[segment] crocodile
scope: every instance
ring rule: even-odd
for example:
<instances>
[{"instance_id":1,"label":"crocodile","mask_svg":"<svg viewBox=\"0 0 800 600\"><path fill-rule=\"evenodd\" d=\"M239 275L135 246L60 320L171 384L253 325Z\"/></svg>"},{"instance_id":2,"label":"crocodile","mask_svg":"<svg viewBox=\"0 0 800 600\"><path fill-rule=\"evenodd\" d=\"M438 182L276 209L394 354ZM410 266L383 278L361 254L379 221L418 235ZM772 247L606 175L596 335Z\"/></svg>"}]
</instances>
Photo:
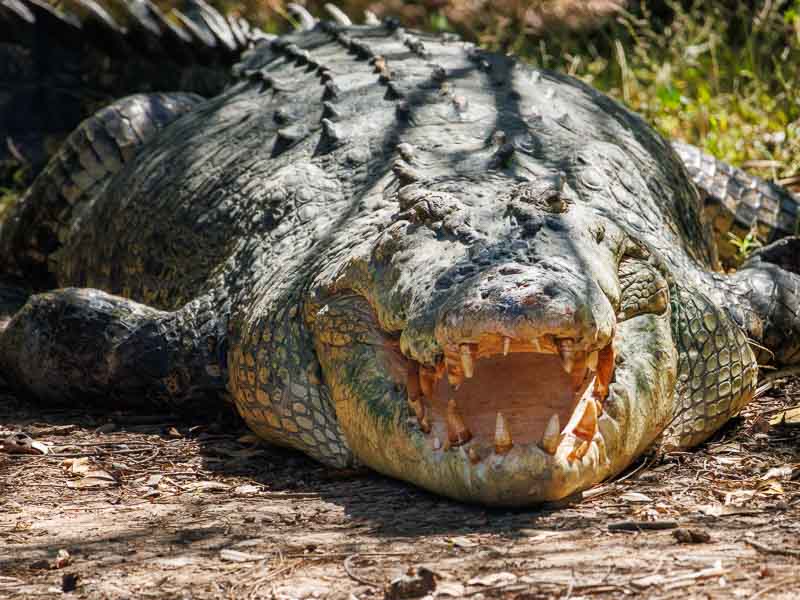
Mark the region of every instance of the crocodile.
<instances>
[{"instance_id":1,"label":"crocodile","mask_svg":"<svg viewBox=\"0 0 800 600\"><path fill-rule=\"evenodd\" d=\"M282 36L266 36L242 54L225 89L209 99L185 92L134 94L101 109L75 129L0 228L0 273L25 293L7 295L7 316L0 326L0 373L14 388L45 401L102 406L144 403L195 411L201 403L231 401L249 427L267 442L296 449L333 468L366 467L459 501L521 507L568 497L620 473L651 448L680 449L699 445L743 409L757 389L759 364L785 368L800 361L800 238L795 237L798 205L789 193L679 143L671 144L623 105L570 76L533 67L511 56L492 53L453 37L406 30L394 19L356 25L335 9L333 19L320 21L301 11L302 29ZM720 271L716 241L731 231L754 232L765 244L735 271Z\"/></svg>"}]
</instances>

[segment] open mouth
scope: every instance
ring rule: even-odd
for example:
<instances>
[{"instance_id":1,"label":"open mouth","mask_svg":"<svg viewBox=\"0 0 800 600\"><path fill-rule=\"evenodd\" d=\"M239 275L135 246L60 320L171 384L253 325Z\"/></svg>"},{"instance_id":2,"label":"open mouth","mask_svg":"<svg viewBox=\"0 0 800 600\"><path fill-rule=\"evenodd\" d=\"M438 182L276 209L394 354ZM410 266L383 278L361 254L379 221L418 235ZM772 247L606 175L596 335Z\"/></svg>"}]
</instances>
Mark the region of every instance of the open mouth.
<instances>
[{"instance_id":1,"label":"open mouth","mask_svg":"<svg viewBox=\"0 0 800 600\"><path fill-rule=\"evenodd\" d=\"M579 460L584 456L598 429L598 423L614 372L614 351L611 343L600 349L579 348L572 339L544 336L526 341L488 333L477 340L445 345L444 358L434 368L410 361L406 386L413 419L434 452L464 446L471 461L477 463L492 454L505 455L515 448L538 448L553 456L564 440L569 438L571 446L567 456L569 460Z\"/></svg>"}]
</instances>

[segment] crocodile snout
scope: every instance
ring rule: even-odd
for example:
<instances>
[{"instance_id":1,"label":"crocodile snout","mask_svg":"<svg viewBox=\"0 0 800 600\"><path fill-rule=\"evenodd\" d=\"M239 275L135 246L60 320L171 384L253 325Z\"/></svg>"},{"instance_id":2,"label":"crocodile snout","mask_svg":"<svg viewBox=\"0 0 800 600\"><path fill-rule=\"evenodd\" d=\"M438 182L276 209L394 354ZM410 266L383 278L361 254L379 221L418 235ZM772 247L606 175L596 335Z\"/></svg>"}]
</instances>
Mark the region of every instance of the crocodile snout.
<instances>
[{"instance_id":1,"label":"crocodile snout","mask_svg":"<svg viewBox=\"0 0 800 600\"><path fill-rule=\"evenodd\" d=\"M447 300L442 307L435 329L436 340L444 348L455 344L476 343L485 338L500 337L502 344L528 344L556 348L567 358L571 352L589 352L607 346L613 336L616 320L614 307L597 283L575 269L554 260L534 265L505 264L482 274L470 282L466 282L460 291Z\"/></svg>"}]
</instances>

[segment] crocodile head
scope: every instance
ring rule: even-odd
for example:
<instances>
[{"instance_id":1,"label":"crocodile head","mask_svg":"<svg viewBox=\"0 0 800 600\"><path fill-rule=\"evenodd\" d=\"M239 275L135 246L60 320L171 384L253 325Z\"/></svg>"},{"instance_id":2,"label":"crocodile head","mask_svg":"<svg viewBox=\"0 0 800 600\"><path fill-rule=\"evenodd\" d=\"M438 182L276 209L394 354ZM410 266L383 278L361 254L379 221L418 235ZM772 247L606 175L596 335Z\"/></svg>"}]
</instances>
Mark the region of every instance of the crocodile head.
<instances>
[{"instance_id":1,"label":"crocodile head","mask_svg":"<svg viewBox=\"0 0 800 600\"><path fill-rule=\"evenodd\" d=\"M483 182L451 181L409 184L398 190L389 225L372 239L365 239L338 270L324 274L306 311L326 381L331 389L339 422L357 459L376 470L457 499L499 505L521 505L562 498L619 472L643 451L665 427L672 413L677 360L669 323L669 294L665 270L647 249L598 212L570 186L564 172L547 172L529 182L488 177Z\"/></svg>"}]
</instances>

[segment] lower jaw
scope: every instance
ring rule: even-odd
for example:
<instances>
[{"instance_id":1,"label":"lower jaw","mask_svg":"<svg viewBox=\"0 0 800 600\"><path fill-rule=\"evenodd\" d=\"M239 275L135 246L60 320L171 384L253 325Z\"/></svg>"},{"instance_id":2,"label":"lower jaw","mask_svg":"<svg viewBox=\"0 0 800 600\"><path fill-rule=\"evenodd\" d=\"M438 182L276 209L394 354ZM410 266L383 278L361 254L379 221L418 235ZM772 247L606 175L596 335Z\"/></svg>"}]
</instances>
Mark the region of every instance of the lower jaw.
<instances>
[{"instance_id":1,"label":"lower jaw","mask_svg":"<svg viewBox=\"0 0 800 600\"><path fill-rule=\"evenodd\" d=\"M407 481L434 492L460 501L499 506L528 506L564 498L598 483L622 470L649 446L672 416L676 357L667 318L644 316L620 324L619 334L629 342L619 349L622 366L617 367L594 438L586 442L566 432L554 455L550 455L535 444L517 444L504 454L491 453L475 465L469 454L469 444L438 450L432 449L428 436L407 425L408 412L399 410L394 424L375 422L348 411L342 424L353 451L363 463L384 474ZM573 451L582 444L587 444L576 457ZM399 392L396 401L399 407L405 400Z\"/></svg>"},{"instance_id":2,"label":"lower jaw","mask_svg":"<svg viewBox=\"0 0 800 600\"><path fill-rule=\"evenodd\" d=\"M562 434L561 442L553 455L534 444L517 444L503 453L491 451L476 462L474 454L470 452L470 445L466 444L443 451L432 450L427 439L419 431L410 434L418 453L418 469L405 469L392 474L430 490L461 501L501 506L522 506L561 499L601 481L611 475L614 462L608 454L608 445L604 439L617 438L619 427L612 418L604 413L598 421L598 430L591 440L584 440L571 433Z\"/></svg>"}]
</instances>

